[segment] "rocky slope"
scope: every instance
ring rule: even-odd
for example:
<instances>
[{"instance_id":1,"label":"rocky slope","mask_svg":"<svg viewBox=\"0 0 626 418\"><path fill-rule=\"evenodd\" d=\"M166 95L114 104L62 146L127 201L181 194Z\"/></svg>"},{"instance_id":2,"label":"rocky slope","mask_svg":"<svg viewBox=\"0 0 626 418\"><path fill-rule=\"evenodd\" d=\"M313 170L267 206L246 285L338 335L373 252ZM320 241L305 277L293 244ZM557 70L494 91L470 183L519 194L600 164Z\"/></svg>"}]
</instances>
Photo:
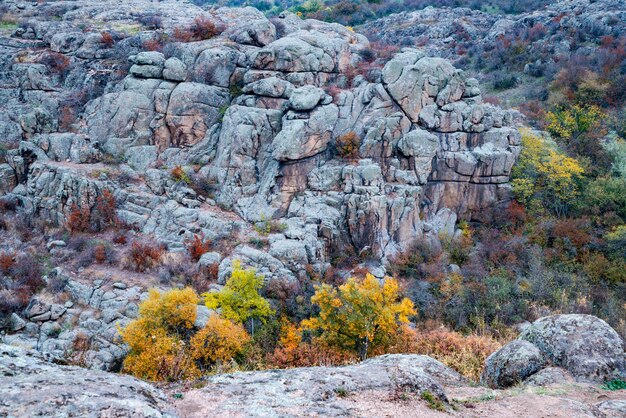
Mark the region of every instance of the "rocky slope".
<instances>
[{"instance_id":1,"label":"rocky slope","mask_svg":"<svg viewBox=\"0 0 626 418\"><path fill-rule=\"evenodd\" d=\"M521 106L532 100L545 101L548 95L548 84L559 71L583 64L592 66L601 62L597 71L606 71L606 55L621 56L620 51L604 52L608 42L620 38L624 32L626 19L626 3L622 0L575 0L554 2L543 8L518 15L495 15L475 10L460 8L455 9L430 7L417 11L394 14L359 26L358 31L367 35L371 40L393 45L418 47L428 55L449 59L458 67L477 77L485 87L490 87L489 95L494 94L508 106Z\"/></svg>"}]
</instances>

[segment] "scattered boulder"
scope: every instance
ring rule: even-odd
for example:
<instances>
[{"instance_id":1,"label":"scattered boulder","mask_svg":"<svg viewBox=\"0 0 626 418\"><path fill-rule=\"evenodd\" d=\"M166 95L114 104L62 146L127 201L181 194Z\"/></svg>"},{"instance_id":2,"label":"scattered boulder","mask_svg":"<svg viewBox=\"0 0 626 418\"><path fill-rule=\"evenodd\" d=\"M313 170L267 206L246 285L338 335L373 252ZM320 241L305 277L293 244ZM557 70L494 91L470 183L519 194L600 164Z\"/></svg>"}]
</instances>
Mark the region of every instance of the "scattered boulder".
<instances>
[{"instance_id":1,"label":"scattered boulder","mask_svg":"<svg viewBox=\"0 0 626 418\"><path fill-rule=\"evenodd\" d=\"M578 380L603 383L608 380L626 377L626 366L624 356L624 343L617 332L610 327L606 322L594 316L588 315L573 314L569 315L557 315L541 318L525 329L519 338L532 343L542 351L555 366L562 367L567 370Z\"/></svg>"},{"instance_id":2,"label":"scattered boulder","mask_svg":"<svg viewBox=\"0 0 626 418\"><path fill-rule=\"evenodd\" d=\"M567 370L557 367L546 367L533 375L524 381L524 384L531 386L547 386L554 385L571 383L574 381L573 377Z\"/></svg>"},{"instance_id":3,"label":"scattered boulder","mask_svg":"<svg viewBox=\"0 0 626 418\"><path fill-rule=\"evenodd\" d=\"M481 382L492 388L505 388L521 382L541 369L547 364L547 360L543 353L534 345L526 341L520 340L516 340L506 345L499 350L492 354L487 358L484 371L481 378Z\"/></svg>"}]
</instances>

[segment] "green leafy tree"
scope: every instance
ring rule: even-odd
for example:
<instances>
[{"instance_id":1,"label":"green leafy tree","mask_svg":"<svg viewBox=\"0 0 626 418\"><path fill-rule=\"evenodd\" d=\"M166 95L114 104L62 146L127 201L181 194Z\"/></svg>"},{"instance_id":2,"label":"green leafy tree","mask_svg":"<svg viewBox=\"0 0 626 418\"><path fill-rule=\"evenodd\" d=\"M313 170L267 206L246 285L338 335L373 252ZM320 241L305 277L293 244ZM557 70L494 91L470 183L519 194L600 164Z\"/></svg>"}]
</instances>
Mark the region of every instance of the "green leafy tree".
<instances>
[{"instance_id":1,"label":"green leafy tree","mask_svg":"<svg viewBox=\"0 0 626 418\"><path fill-rule=\"evenodd\" d=\"M351 278L343 285L337 288L325 284L316 288L316 292L311 299L312 303L318 305L320 310L319 315L310 319L302 321L303 328L318 332L320 340L329 345L357 352L363 360L375 349L392 345L401 334L405 324L409 322L409 316L416 314L413 303L409 299L400 297L398 282L392 278L387 278L382 285L372 274L367 274L365 278L361 280Z\"/></svg>"},{"instance_id":2,"label":"green leafy tree","mask_svg":"<svg viewBox=\"0 0 626 418\"><path fill-rule=\"evenodd\" d=\"M267 318L274 313L270 306L268 301L260 295L259 291L263 285L263 276L257 275L255 269L242 269L240 261L236 260L233 264L233 270L231 276L227 281L224 287L220 292L203 294L206 305L209 309L220 309L222 317L244 324L250 321L252 335L254 332L255 320L260 320L264 323Z\"/></svg>"}]
</instances>

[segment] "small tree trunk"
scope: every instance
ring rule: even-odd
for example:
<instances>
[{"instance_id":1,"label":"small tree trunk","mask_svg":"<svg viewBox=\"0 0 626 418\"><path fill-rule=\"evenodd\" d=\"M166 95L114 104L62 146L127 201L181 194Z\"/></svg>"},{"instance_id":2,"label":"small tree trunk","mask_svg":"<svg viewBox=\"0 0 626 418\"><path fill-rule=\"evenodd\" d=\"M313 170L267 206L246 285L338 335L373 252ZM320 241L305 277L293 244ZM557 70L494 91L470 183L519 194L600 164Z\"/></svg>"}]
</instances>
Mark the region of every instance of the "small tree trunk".
<instances>
[{"instance_id":1,"label":"small tree trunk","mask_svg":"<svg viewBox=\"0 0 626 418\"><path fill-rule=\"evenodd\" d=\"M365 337L364 349L361 356L361 360L363 361L367 359L369 343L369 341L368 337Z\"/></svg>"}]
</instances>

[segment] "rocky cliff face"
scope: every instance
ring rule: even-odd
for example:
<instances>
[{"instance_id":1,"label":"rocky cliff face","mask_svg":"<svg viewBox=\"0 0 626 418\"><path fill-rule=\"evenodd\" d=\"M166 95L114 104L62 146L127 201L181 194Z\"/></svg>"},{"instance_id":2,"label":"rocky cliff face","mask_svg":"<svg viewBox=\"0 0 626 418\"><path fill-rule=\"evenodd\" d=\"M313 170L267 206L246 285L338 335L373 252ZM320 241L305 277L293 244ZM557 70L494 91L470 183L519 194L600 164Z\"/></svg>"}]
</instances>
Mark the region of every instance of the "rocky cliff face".
<instances>
[{"instance_id":1,"label":"rocky cliff face","mask_svg":"<svg viewBox=\"0 0 626 418\"><path fill-rule=\"evenodd\" d=\"M306 264L324 271L332 248L348 248L357 253L368 253L379 261L406 249L417 240L437 240L440 233L454 235L457 218L470 218L509 200L509 172L519 152L520 139L508 112L482 102L477 81L466 77L444 59L428 58L419 50L405 49L367 78L357 74L369 47L367 39L339 25L301 19L288 12L272 23L255 9L202 9L180 2L91 2L81 1L34 5L7 3L9 11L25 21L11 36L1 37L4 88L2 94L4 141L19 141L19 148L8 152L7 163L1 166L3 190L32 212L63 223L72 205L92 206L103 189L113 190L118 202L119 218L175 248L190 234L202 232L209 238L227 237L233 229L269 219L281 219L285 230L272 236L269 255L244 246L237 248L234 255L270 274L301 271ZM193 42L172 42L173 33L200 15L226 30L212 39ZM212 199L205 199L183 183L174 181L165 167L192 166L215 187ZM338 152L337 139L353 131L359 140L349 159ZM144 50L155 42L167 43L162 52ZM161 16L158 30L148 28L155 13ZM74 111L79 120L68 125L66 113ZM220 267L221 277L230 264L227 258ZM115 167L101 165L112 160L121 164ZM222 209L237 215L224 217Z\"/></svg>"}]
</instances>

